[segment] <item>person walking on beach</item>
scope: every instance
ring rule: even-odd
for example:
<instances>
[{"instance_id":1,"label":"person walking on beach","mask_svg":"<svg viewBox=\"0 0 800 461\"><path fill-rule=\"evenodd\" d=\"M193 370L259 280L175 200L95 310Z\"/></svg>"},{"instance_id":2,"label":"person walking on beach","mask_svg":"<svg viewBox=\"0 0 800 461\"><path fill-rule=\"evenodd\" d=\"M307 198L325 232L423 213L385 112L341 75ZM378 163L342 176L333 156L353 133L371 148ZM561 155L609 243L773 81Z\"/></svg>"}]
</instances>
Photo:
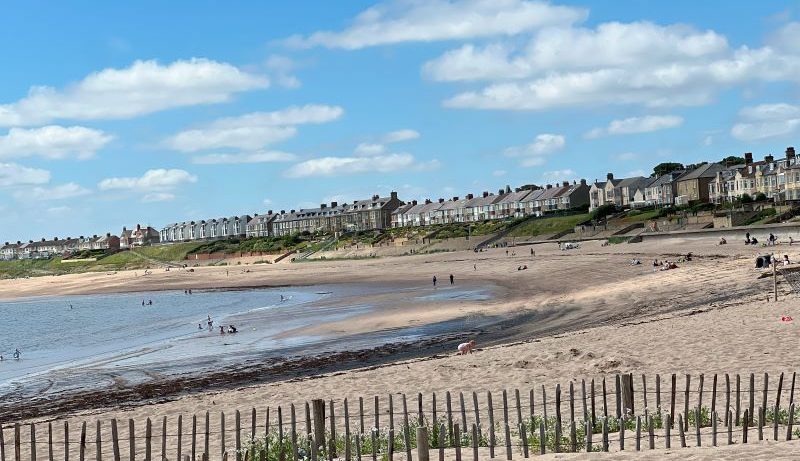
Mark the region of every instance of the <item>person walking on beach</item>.
<instances>
[{"instance_id":1,"label":"person walking on beach","mask_svg":"<svg viewBox=\"0 0 800 461\"><path fill-rule=\"evenodd\" d=\"M16 348L13 354L13 358L17 360L19 360L21 356L21 353L18 348Z\"/></svg>"},{"instance_id":2,"label":"person walking on beach","mask_svg":"<svg viewBox=\"0 0 800 461\"><path fill-rule=\"evenodd\" d=\"M451 274L449 275L450 285L454 285L454 278L453 274Z\"/></svg>"},{"instance_id":3,"label":"person walking on beach","mask_svg":"<svg viewBox=\"0 0 800 461\"><path fill-rule=\"evenodd\" d=\"M474 271L477 271L477 265L475 264L473 264L473 267Z\"/></svg>"},{"instance_id":4,"label":"person walking on beach","mask_svg":"<svg viewBox=\"0 0 800 461\"><path fill-rule=\"evenodd\" d=\"M434 288L435 286L436 288L437 282L437 277L434 275L432 280Z\"/></svg>"},{"instance_id":5,"label":"person walking on beach","mask_svg":"<svg viewBox=\"0 0 800 461\"><path fill-rule=\"evenodd\" d=\"M142 306L145 306L145 302L146 301L142 300Z\"/></svg>"}]
</instances>

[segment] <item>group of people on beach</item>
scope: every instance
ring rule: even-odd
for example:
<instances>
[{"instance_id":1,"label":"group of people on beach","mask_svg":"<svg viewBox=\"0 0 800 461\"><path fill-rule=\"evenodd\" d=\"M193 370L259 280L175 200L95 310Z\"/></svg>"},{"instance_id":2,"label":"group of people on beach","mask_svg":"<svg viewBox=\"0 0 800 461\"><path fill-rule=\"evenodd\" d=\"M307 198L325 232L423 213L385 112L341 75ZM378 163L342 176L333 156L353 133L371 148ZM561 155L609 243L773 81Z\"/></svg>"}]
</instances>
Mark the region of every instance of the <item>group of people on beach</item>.
<instances>
[{"instance_id":1,"label":"group of people on beach","mask_svg":"<svg viewBox=\"0 0 800 461\"><path fill-rule=\"evenodd\" d=\"M437 276L435 274L432 279L433 287L436 287L438 282ZM454 276L455 275L451 274L449 276L450 285L454 285Z\"/></svg>"},{"instance_id":2,"label":"group of people on beach","mask_svg":"<svg viewBox=\"0 0 800 461\"><path fill-rule=\"evenodd\" d=\"M778 244L778 238L771 232L767 238L767 242L760 245L764 246L774 246ZM751 237L750 232L746 232L745 245L758 245L759 243L758 239L754 236ZM793 243L793 239L790 235L789 240L790 247ZM719 243L722 244L722 241Z\"/></svg>"},{"instance_id":3,"label":"group of people on beach","mask_svg":"<svg viewBox=\"0 0 800 461\"><path fill-rule=\"evenodd\" d=\"M19 349L17 348L16 348L12 356L15 360L20 360L21 358L21 353ZM4 357L1 353L0 356L0 362L4 361Z\"/></svg>"}]
</instances>

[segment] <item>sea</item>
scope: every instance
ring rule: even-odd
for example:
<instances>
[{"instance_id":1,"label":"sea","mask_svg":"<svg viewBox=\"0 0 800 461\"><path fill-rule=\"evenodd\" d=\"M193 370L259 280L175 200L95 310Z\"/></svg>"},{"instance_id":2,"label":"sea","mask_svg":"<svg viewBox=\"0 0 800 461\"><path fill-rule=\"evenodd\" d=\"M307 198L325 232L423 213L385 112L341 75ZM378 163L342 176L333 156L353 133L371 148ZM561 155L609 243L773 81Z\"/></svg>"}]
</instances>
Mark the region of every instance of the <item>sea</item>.
<instances>
[{"instance_id":1,"label":"sea","mask_svg":"<svg viewBox=\"0 0 800 461\"><path fill-rule=\"evenodd\" d=\"M340 343L326 336L311 336L297 333L305 328L348 319L381 308L387 304L351 302L372 295L391 294L408 302L432 303L452 301L479 301L491 298L491 288L449 287L436 290L353 284L258 289L220 290L169 291L63 296L48 296L0 302L0 320L3 330L0 336L0 398L15 400L110 387L135 385L164 377L220 369L258 357L280 357L290 353L311 355L333 349L350 350L376 347L383 343L412 341L442 333L442 329L453 329L453 324L409 327L365 334ZM226 332L232 324L238 331L234 334ZM19 358L14 357L14 350L19 350Z\"/></svg>"}]
</instances>

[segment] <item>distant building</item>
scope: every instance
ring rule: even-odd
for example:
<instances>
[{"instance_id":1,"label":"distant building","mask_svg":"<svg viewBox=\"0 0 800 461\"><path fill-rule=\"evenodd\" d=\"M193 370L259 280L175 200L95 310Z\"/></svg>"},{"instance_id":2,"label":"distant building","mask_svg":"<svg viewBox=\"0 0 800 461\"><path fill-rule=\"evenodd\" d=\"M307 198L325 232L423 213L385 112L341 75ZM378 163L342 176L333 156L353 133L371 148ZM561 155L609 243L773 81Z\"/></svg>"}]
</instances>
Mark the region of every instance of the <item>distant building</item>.
<instances>
[{"instance_id":1,"label":"distant building","mask_svg":"<svg viewBox=\"0 0 800 461\"><path fill-rule=\"evenodd\" d=\"M235 216L196 221L191 221L171 224L158 231L160 242L167 243L212 240L234 238L245 238L247 235L247 226L251 219L250 215Z\"/></svg>"},{"instance_id":2,"label":"distant building","mask_svg":"<svg viewBox=\"0 0 800 461\"><path fill-rule=\"evenodd\" d=\"M128 249L140 246L145 246L159 243L160 239L160 235L158 231L149 226L144 228L138 223L133 230L129 230L124 226L120 238L120 249Z\"/></svg>"}]
</instances>

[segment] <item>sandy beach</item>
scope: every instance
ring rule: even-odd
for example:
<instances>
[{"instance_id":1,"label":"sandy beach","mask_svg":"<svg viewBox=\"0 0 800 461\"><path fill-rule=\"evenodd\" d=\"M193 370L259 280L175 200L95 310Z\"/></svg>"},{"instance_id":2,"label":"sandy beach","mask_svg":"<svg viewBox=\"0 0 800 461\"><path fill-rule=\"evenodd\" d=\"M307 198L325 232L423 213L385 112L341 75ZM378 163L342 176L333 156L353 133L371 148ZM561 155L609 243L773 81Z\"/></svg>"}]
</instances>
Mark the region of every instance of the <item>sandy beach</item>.
<instances>
[{"instance_id":1,"label":"sandy beach","mask_svg":"<svg viewBox=\"0 0 800 461\"><path fill-rule=\"evenodd\" d=\"M433 274L444 284L452 273L456 283L479 287L486 283L494 287L491 299L479 302L450 300L431 309L420 303L395 302L395 307L340 322L322 324L291 334L319 334L333 331L343 335L432 323L473 316L498 316L511 319L472 333L453 332L453 337L434 345L405 345L326 365L325 372L301 368L291 380L248 375L246 382L231 381L203 392L180 391L118 406L51 414L35 420L69 421L74 428L85 420L167 418L172 422L181 414L185 422L194 414L259 410L295 404L300 408L315 397L340 402L380 396L423 393L427 409L431 393L478 393L483 406L486 392L521 389L524 403L530 389L565 387L630 372L653 379L658 373L664 382L674 373L683 387L683 376L704 374L708 386L713 375L740 374L744 383L752 372L759 390L766 371L772 378L787 372L787 380L800 363L794 348L798 323L781 321L782 315L800 319L800 306L784 282L779 283L779 302L766 302L773 282L753 269L753 257L774 248L752 248L739 244L717 245L716 239L699 238L601 246L599 242L584 242L579 249L562 251L553 243L481 252L459 252L375 259L246 266L249 272L233 271L226 277L225 268L201 267L192 272L155 270L150 276L132 272L71 275L0 282L0 297L7 299L30 296L192 288L196 289L358 283L395 284L398 289L429 296ZM608 459L737 459L796 459L799 451L797 443L764 442L716 449L657 450L650 452L607 455ZM479 350L469 356L454 356L453 343L470 338L477 339ZM691 251L693 258L668 271L652 271L652 259L676 261ZM774 252L800 260L800 247L776 246ZM587 454L560 455L552 459L587 459ZM218 425L219 415L213 417L212 429ZM373 360L366 367L359 360ZM642 262L631 266L632 258Z\"/></svg>"}]
</instances>

